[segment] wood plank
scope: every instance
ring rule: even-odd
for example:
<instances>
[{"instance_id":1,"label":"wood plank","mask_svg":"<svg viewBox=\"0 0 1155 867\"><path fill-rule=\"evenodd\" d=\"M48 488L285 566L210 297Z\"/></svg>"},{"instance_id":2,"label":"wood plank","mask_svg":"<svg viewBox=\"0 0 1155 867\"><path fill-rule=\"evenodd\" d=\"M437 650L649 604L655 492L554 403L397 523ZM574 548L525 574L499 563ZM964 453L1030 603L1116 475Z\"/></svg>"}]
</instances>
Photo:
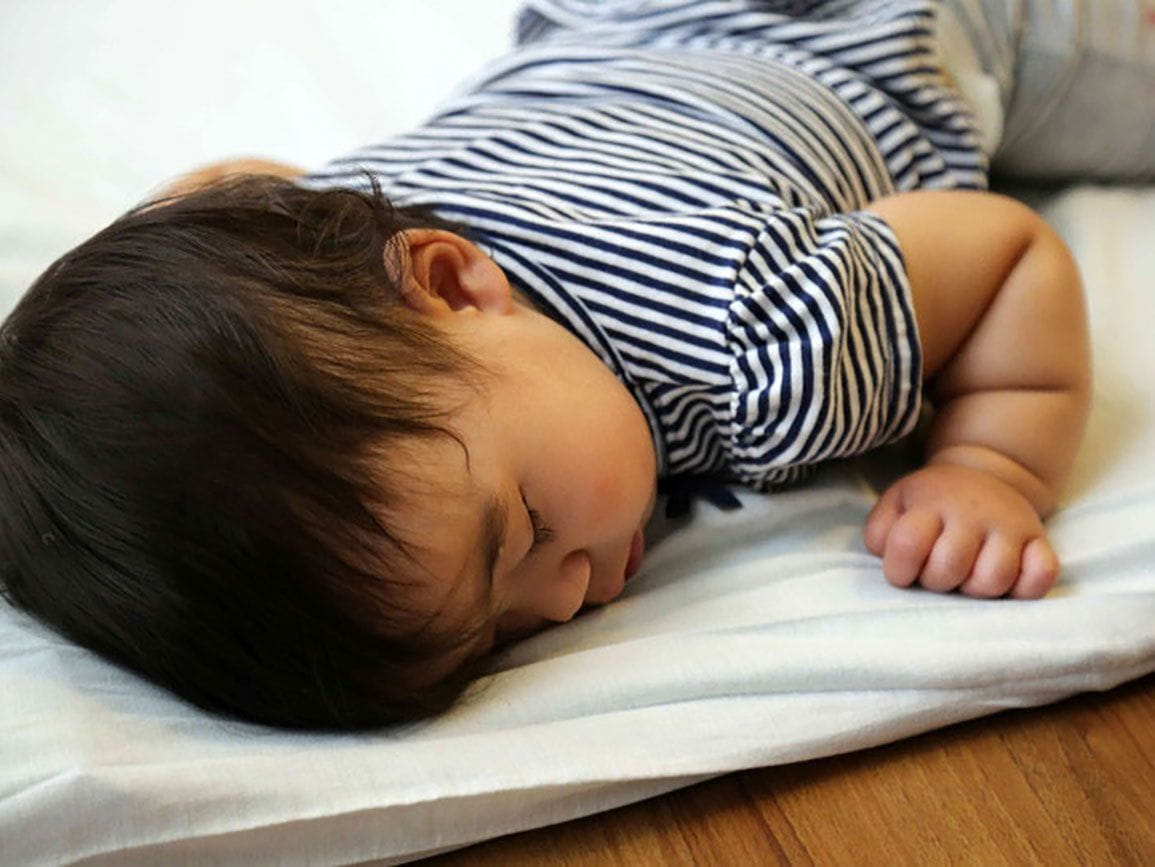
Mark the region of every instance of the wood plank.
<instances>
[{"instance_id":1,"label":"wood plank","mask_svg":"<svg viewBox=\"0 0 1155 867\"><path fill-rule=\"evenodd\" d=\"M901 864L1048 865L1083 864L1142 865L1155 863L1155 683L1154 675L1105 693L1085 694L1048 707L1008 711L874 749L825 759L737 773L607 813L491 841L423 862L435 867L553 864L576 867L688 864L880 865Z\"/></svg>"}]
</instances>

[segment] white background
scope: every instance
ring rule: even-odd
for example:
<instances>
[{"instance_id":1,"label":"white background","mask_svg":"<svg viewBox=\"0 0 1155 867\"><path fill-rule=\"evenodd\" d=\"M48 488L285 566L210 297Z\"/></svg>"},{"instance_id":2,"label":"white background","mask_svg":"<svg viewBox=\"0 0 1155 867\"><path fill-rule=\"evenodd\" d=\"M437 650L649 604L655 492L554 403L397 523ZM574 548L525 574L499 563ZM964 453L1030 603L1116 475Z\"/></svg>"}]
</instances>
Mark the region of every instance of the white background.
<instances>
[{"instance_id":1,"label":"white background","mask_svg":"<svg viewBox=\"0 0 1155 867\"><path fill-rule=\"evenodd\" d=\"M141 0L0 0L0 316L46 265L136 203L164 180L204 162L238 155L264 155L309 167L417 124L458 83L511 44L516 0L241 0L188 3Z\"/></svg>"}]
</instances>

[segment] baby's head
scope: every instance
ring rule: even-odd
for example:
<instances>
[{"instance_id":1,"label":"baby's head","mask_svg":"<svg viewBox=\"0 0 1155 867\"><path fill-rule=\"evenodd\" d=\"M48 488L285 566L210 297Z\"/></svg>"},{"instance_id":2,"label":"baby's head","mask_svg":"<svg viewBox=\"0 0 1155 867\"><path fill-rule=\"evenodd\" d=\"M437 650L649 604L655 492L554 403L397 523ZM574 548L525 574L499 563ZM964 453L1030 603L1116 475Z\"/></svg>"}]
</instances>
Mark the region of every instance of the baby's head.
<instances>
[{"instance_id":1,"label":"baby's head","mask_svg":"<svg viewBox=\"0 0 1155 867\"><path fill-rule=\"evenodd\" d=\"M582 342L513 293L501 269L456 227L420 209L392 208L378 191L311 191L268 176L245 176L135 209L52 265L21 300L0 332L0 584L7 598L74 640L213 711L289 728L360 728L425 716L447 707L481 669L488 648L614 598L637 560L640 530L653 507L655 469L652 443L642 413L623 386Z\"/></svg>"}]
</instances>

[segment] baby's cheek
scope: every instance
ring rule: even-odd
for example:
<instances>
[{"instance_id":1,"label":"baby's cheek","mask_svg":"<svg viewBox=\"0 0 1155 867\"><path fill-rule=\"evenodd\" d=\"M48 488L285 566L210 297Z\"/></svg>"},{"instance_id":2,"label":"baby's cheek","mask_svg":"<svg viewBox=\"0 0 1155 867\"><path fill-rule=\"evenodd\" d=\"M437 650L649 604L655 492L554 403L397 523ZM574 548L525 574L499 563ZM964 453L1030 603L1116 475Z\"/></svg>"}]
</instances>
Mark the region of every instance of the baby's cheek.
<instances>
[{"instance_id":1,"label":"baby's cheek","mask_svg":"<svg viewBox=\"0 0 1155 867\"><path fill-rule=\"evenodd\" d=\"M612 522L636 522L648 502L656 474L649 439L648 429L643 429L645 440L641 442L636 429L618 429L604 441L604 447L585 461L586 487L597 514ZM612 530L619 532L623 529L615 525Z\"/></svg>"},{"instance_id":2,"label":"baby's cheek","mask_svg":"<svg viewBox=\"0 0 1155 867\"><path fill-rule=\"evenodd\" d=\"M622 508L622 488L619 476L613 472L612 466L604 454L583 454L579 460L571 460L568 469L572 474L573 510L588 526L598 523L604 516Z\"/></svg>"},{"instance_id":3,"label":"baby's cheek","mask_svg":"<svg viewBox=\"0 0 1155 867\"><path fill-rule=\"evenodd\" d=\"M577 411L571 406L564 423L554 427L563 431L564 444L553 457L553 472L561 474L570 493L572 512L591 530L600 534L622 534L625 523L635 523L648 503L656 472L652 440L642 412L624 386L607 370L601 370L597 388L587 392L588 398Z\"/></svg>"}]
</instances>

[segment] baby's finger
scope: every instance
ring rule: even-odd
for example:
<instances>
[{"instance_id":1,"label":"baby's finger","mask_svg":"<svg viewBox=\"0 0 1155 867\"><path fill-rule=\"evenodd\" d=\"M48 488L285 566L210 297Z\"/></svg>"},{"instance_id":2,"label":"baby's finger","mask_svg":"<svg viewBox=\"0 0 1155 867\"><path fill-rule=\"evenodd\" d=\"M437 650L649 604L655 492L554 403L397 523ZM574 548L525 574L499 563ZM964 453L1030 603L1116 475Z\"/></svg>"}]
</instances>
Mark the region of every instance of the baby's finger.
<instances>
[{"instance_id":1,"label":"baby's finger","mask_svg":"<svg viewBox=\"0 0 1155 867\"><path fill-rule=\"evenodd\" d=\"M864 539L867 549L878 556L883 556L885 549L886 541L895 522L901 513L900 498L897 486L891 486L879 499L867 517L864 527Z\"/></svg>"},{"instance_id":2,"label":"baby's finger","mask_svg":"<svg viewBox=\"0 0 1155 867\"><path fill-rule=\"evenodd\" d=\"M918 509L913 509L902 514L894 523L886 540L883 561L884 574L888 582L899 587L909 586L919 576L932 549L943 528L939 514Z\"/></svg>"},{"instance_id":3,"label":"baby's finger","mask_svg":"<svg viewBox=\"0 0 1155 867\"><path fill-rule=\"evenodd\" d=\"M986 538L970 576L959 588L963 594L976 597L993 598L1006 594L1019 576L1022 559L1022 544L998 533L991 533Z\"/></svg>"},{"instance_id":4,"label":"baby's finger","mask_svg":"<svg viewBox=\"0 0 1155 867\"><path fill-rule=\"evenodd\" d=\"M1060 569L1059 560L1048 540L1043 537L1037 537L1029 542L1024 550L1020 577L1013 587L1010 596L1019 599L1038 599L1045 595L1055 585Z\"/></svg>"},{"instance_id":5,"label":"baby's finger","mask_svg":"<svg viewBox=\"0 0 1155 867\"><path fill-rule=\"evenodd\" d=\"M962 524L948 524L935 544L919 578L919 584L929 590L940 592L950 592L965 582L970 575L977 556L983 544L984 534L977 526Z\"/></svg>"}]
</instances>

